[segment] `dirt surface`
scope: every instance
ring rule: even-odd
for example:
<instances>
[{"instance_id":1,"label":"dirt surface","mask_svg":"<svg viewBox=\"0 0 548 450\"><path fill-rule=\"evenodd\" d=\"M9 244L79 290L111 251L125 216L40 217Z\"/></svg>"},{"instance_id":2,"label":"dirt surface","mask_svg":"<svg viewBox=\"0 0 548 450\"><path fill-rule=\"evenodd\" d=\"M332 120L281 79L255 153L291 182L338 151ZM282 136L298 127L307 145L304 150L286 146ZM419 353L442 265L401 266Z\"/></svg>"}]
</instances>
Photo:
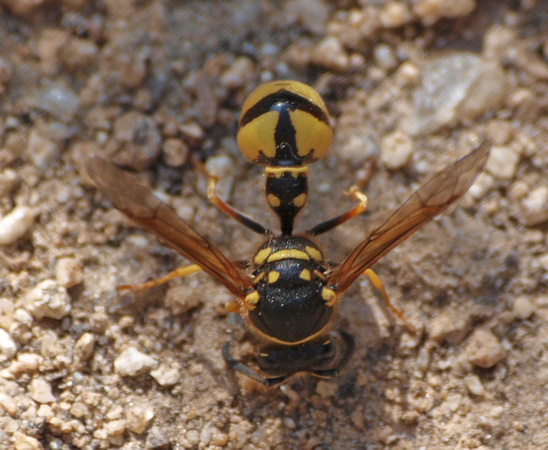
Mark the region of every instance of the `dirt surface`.
<instances>
[{"instance_id":1,"label":"dirt surface","mask_svg":"<svg viewBox=\"0 0 548 450\"><path fill-rule=\"evenodd\" d=\"M278 448L282 449L419 448L548 448L546 417L548 399L548 3L542 0L428 1L190 1L82 0L46 1L2 0L0 4L0 345L0 448L53 449ZM336 136L328 157L310 167L310 200L296 228L306 229L353 206L343 192L357 180L372 157L379 162L366 187L369 211L321 238L332 261L341 261L377 221L395 209L433 174L489 138L493 149L484 174L460 202L374 265L392 299L419 330L415 336L383 306L365 279L356 282L345 295L334 327L354 334L358 351L340 377L331 381L299 376L277 389L267 389L227 369L219 348L230 338L234 355L252 364L257 349L239 317L223 312L232 295L203 272L137 295L116 293L116 285L156 278L188 262L125 219L84 176L83 155L93 151L140 173L141 179L198 231L235 260L249 258L262 239L218 211L205 197L206 180L188 160L194 153L222 178L218 190L230 203L271 228L277 226L265 200L261 168L249 165L238 152L235 139L237 116L245 98L261 81L290 78L316 86L331 111Z\"/></svg>"}]
</instances>

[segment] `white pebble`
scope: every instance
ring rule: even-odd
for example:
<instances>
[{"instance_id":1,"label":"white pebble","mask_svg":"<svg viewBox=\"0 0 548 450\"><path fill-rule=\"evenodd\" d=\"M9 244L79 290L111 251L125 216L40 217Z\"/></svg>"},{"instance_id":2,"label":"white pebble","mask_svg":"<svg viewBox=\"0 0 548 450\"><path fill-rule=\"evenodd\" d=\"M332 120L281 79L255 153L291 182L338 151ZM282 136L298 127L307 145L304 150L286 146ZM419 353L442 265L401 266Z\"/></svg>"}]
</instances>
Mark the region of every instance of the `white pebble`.
<instances>
[{"instance_id":1,"label":"white pebble","mask_svg":"<svg viewBox=\"0 0 548 450\"><path fill-rule=\"evenodd\" d=\"M20 206L15 208L7 215L0 219L0 245L4 245L11 244L27 233L33 224L38 211L24 206Z\"/></svg>"},{"instance_id":2,"label":"white pebble","mask_svg":"<svg viewBox=\"0 0 548 450\"><path fill-rule=\"evenodd\" d=\"M412 157L414 149L413 142L409 136L409 135L400 131L396 131L382 138L380 146L380 163L389 168L389 169L396 170L406 166L410 161Z\"/></svg>"},{"instance_id":3,"label":"white pebble","mask_svg":"<svg viewBox=\"0 0 548 450\"><path fill-rule=\"evenodd\" d=\"M132 347L130 347L122 352L118 358L114 362L114 368L117 373L122 376L134 376L145 370L158 368L158 362L153 358Z\"/></svg>"},{"instance_id":4,"label":"white pebble","mask_svg":"<svg viewBox=\"0 0 548 450\"><path fill-rule=\"evenodd\" d=\"M520 296L513 302L512 309L514 313L518 318L523 320L527 319L535 313L536 307L534 303L528 298L524 296Z\"/></svg>"},{"instance_id":5,"label":"white pebble","mask_svg":"<svg viewBox=\"0 0 548 450\"><path fill-rule=\"evenodd\" d=\"M71 309L71 303L67 291L64 287L58 285L54 280L49 279L41 282L34 288L26 293L21 300L21 306L27 310L36 320L45 317L56 319L60 319L68 315Z\"/></svg>"},{"instance_id":6,"label":"white pebble","mask_svg":"<svg viewBox=\"0 0 548 450\"><path fill-rule=\"evenodd\" d=\"M350 59L340 41L335 36L330 36L321 40L315 47L312 52L312 62L322 67L340 72L345 72L350 66Z\"/></svg>"},{"instance_id":7,"label":"white pebble","mask_svg":"<svg viewBox=\"0 0 548 450\"><path fill-rule=\"evenodd\" d=\"M490 154L485 166L486 170L499 179L508 180L513 178L516 173L519 160L519 155L509 147L505 146L493 146L491 149Z\"/></svg>"},{"instance_id":8,"label":"white pebble","mask_svg":"<svg viewBox=\"0 0 548 450\"><path fill-rule=\"evenodd\" d=\"M242 56L235 59L231 66L221 75L220 82L222 85L231 89L236 89L245 86L251 79L255 71L253 62L251 59Z\"/></svg>"},{"instance_id":9,"label":"white pebble","mask_svg":"<svg viewBox=\"0 0 548 450\"><path fill-rule=\"evenodd\" d=\"M429 134L445 126L450 126L462 120L470 120L492 109L498 108L508 94L506 73L497 63L470 52L452 52L429 58L421 65L422 83L420 87L415 90L413 98L413 120L411 130L413 134Z\"/></svg>"},{"instance_id":10,"label":"white pebble","mask_svg":"<svg viewBox=\"0 0 548 450\"><path fill-rule=\"evenodd\" d=\"M35 103L38 108L46 111L52 114L58 118L66 122L70 121L74 116L80 107L80 99L69 87L62 83L54 82L50 82L39 92L35 95Z\"/></svg>"},{"instance_id":11,"label":"white pebble","mask_svg":"<svg viewBox=\"0 0 548 450\"><path fill-rule=\"evenodd\" d=\"M52 164L58 160L61 153L61 149L58 143L44 136L38 131L34 129L30 131L28 138L26 152L29 156L34 166L44 171L51 168Z\"/></svg>"},{"instance_id":12,"label":"white pebble","mask_svg":"<svg viewBox=\"0 0 548 450\"><path fill-rule=\"evenodd\" d=\"M424 25L429 26L433 24L442 18L454 18L464 16L472 12L476 6L476 0L416 0L413 4L413 10L421 20Z\"/></svg>"},{"instance_id":13,"label":"white pebble","mask_svg":"<svg viewBox=\"0 0 548 450\"><path fill-rule=\"evenodd\" d=\"M542 186L531 191L527 197L522 202L525 209L525 213L522 219L523 223L528 226L534 226L548 220L548 186Z\"/></svg>"},{"instance_id":14,"label":"white pebble","mask_svg":"<svg viewBox=\"0 0 548 450\"><path fill-rule=\"evenodd\" d=\"M70 257L60 258L57 262L55 268L56 279L59 285L64 287L69 288L73 287L79 284L83 281L83 277L80 262L74 258Z\"/></svg>"},{"instance_id":15,"label":"white pebble","mask_svg":"<svg viewBox=\"0 0 548 450\"><path fill-rule=\"evenodd\" d=\"M151 371L150 374L161 386L171 386L175 384L179 381L180 377L180 370L176 367L170 367L163 364L156 369Z\"/></svg>"},{"instance_id":16,"label":"white pebble","mask_svg":"<svg viewBox=\"0 0 548 450\"><path fill-rule=\"evenodd\" d=\"M133 432L138 434L142 434L150 423L154 416L154 411L152 407L144 406L135 406L130 408L127 412L127 425L129 429Z\"/></svg>"},{"instance_id":17,"label":"white pebble","mask_svg":"<svg viewBox=\"0 0 548 450\"><path fill-rule=\"evenodd\" d=\"M56 399L52 393L52 389L51 384L42 378L36 378L31 381L29 392L29 395L31 398L39 403L47 403L55 401Z\"/></svg>"},{"instance_id":18,"label":"white pebble","mask_svg":"<svg viewBox=\"0 0 548 450\"><path fill-rule=\"evenodd\" d=\"M490 368L506 357L506 351L498 338L490 329L480 328L474 332L466 348L467 357L470 362L475 365L482 368Z\"/></svg>"},{"instance_id":19,"label":"white pebble","mask_svg":"<svg viewBox=\"0 0 548 450\"><path fill-rule=\"evenodd\" d=\"M0 328L0 363L10 359L14 357L17 351L17 345L9 334L4 330Z\"/></svg>"},{"instance_id":20,"label":"white pebble","mask_svg":"<svg viewBox=\"0 0 548 450\"><path fill-rule=\"evenodd\" d=\"M92 333L86 332L76 341L74 349L75 350L75 354L80 361L85 361L89 359L92 355L95 343L95 337Z\"/></svg>"},{"instance_id":21,"label":"white pebble","mask_svg":"<svg viewBox=\"0 0 548 450\"><path fill-rule=\"evenodd\" d=\"M473 374L471 375L470 375L465 378L465 382L468 389L473 395L480 396L484 394L484 387L480 379L477 375Z\"/></svg>"}]
</instances>

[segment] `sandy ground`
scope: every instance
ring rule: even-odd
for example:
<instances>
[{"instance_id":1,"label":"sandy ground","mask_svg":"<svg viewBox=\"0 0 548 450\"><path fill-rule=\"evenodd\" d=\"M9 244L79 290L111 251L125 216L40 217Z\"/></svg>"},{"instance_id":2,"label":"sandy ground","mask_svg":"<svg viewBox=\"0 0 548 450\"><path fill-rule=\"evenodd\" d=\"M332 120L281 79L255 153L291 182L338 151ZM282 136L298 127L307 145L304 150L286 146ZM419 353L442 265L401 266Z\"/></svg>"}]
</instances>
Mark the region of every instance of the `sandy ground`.
<instances>
[{"instance_id":1,"label":"sandy ground","mask_svg":"<svg viewBox=\"0 0 548 450\"><path fill-rule=\"evenodd\" d=\"M41 2L2 0L0 4L0 300L0 448L97 449L237 448L330 449L548 448L546 413L548 406L548 115L548 4L542 0L428 1L192 1L72 0ZM249 258L261 239L208 204L204 179L187 160L192 152L223 178L218 190L232 204L271 227L277 226L264 198L261 168L249 165L239 153L235 141L237 115L246 95L261 82L279 78L297 79L314 85L324 97L333 116L335 140L327 158L310 167L311 199L297 226L304 230L351 207L353 201L343 195L372 157L380 162L367 185L369 211L321 238L332 261L340 261L365 236L373 223L395 209L436 171L472 150L483 138L491 140L492 152L485 173L459 203L374 265L392 299L420 331L414 336L385 309L364 278L347 291L334 327L352 332L357 341L357 353L338 379L322 381L309 376L297 377L278 389L267 389L226 369L219 347L230 337L234 354L251 363L257 348L239 318L224 312L223 306L233 299L225 289L202 272L141 294L117 294L115 286L160 276L188 262L125 219L84 177L83 155L92 150L140 173L147 184L197 230L234 259Z\"/></svg>"}]
</instances>

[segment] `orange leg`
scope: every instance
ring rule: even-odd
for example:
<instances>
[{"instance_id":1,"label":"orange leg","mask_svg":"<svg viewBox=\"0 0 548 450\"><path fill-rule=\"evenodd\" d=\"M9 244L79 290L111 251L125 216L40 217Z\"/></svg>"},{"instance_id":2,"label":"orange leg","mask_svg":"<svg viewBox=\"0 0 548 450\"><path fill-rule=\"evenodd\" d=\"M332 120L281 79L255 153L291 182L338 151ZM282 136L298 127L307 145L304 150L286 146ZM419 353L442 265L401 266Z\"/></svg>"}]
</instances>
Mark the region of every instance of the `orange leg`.
<instances>
[{"instance_id":1,"label":"orange leg","mask_svg":"<svg viewBox=\"0 0 548 450\"><path fill-rule=\"evenodd\" d=\"M216 186L219 180L215 175L209 173L202 163L195 157L193 157L192 161L196 168L208 177L208 198L212 204L213 204L219 209L245 226L260 234L273 234L272 231L267 229L257 222L237 210L222 200L215 191L216 190Z\"/></svg>"},{"instance_id":2,"label":"orange leg","mask_svg":"<svg viewBox=\"0 0 548 450\"><path fill-rule=\"evenodd\" d=\"M377 162L376 158L368 161L366 167L358 172L358 179L355 185L352 186L349 191L345 191L344 194L353 198L359 202L357 205L345 213L323 222L307 231L307 233L314 236L327 232L353 218L365 211L367 207L367 196L360 191L368 181L375 170Z\"/></svg>"},{"instance_id":3,"label":"orange leg","mask_svg":"<svg viewBox=\"0 0 548 450\"><path fill-rule=\"evenodd\" d=\"M194 264L189 266L181 267L176 269L164 276L147 282L131 285L121 285L117 287L117 291L122 291L126 290L133 291L137 291L146 290L151 288L165 283L176 277L183 277L196 272L202 270L200 266Z\"/></svg>"},{"instance_id":4,"label":"orange leg","mask_svg":"<svg viewBox=\"0 0 548 450\"><path fill-rule=\"evenodd\" d=\"M411 333L416 334L418 330L412 324L408 322L403 313L392 304L386 291L384 285L380 279L372 269L366 269L363 274L369 277L370 280L373 285L380 293L389 309L398 317L399 317Z\"/></svg>"}]
</instances>

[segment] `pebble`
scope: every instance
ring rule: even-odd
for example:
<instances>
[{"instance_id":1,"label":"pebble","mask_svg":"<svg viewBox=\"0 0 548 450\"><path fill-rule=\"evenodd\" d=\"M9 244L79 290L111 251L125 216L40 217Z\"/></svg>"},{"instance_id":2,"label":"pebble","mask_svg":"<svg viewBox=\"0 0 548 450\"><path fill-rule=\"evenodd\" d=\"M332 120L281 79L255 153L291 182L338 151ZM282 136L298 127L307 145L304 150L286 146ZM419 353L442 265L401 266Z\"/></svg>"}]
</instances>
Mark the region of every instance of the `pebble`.
<instances>
[{"instance_id":1,"label":"pebble","mask_svg":"<svg viewBox=\"0 0 548 450\"><path fill-rule=\"evenodd\" d=\"M396 131L383 137L380 144L380 163L392 170L396 170L405 167L411 160L414 150L413 142L409 135L401 131Z\"/></svg>"},{"instance_id":2,"label":"pebble","mask_svg":"<svg viewBox=\"0 0 548 450\"><path fill-rule=\"evenodd\" d=\"M113 137L120 147L113 159L116 164L132 168L138 171L146 169L151 162L156 159L161 150L161 134L156 123L151 117L136 111L131 111L124 114L117 119L114 124L114 133Z\"/></svg>"},{"instance_id":3,"label":"pebble","mask_svg":"<svg viewBox=\"0 0 548 450\"><path fill-rule=\"evenodd\" d=\"M387 71L392 71L398 66L399 62L398 58L395 52L391 46L385 43L380 43L373 48L373 53L376 63L383 69Z\"/></svg>"},{"instance_id":4,"label":"pebble","mask_svg":"<svg viewBox=\"0 0 548 450\"><path fill-rule=\"evenodd\" d=\"M202 302L201 296L199 294L200 288L194 289L187 286L177 286L168 290L165 297L165 304L175 315L184 314L189 311L198 307Z\"/></svg>"},{"instance_id":5,"label":"pebble","mask_svg":"<svg viewBox=\"0 0 548 450\"><path fill-rule=\"evenodd\" d=\"M158 366L158 362L153 358L132 347L130 347L122 352L118 358L114 362L114 366L115 372L122 376L134 376L148 369L156 369Z\"/></svg>"},{"instance_id":6,"label":"pebble","mask_svg":"<svg viewBox=\"0 0 548 450\"><path fill-rule=\"evenodd\" d=\"M74 347L75 355L80 361L86 361L90 358L93 353L95 342L95 336L91 333L87 332L82 334L82 335L76 342Z\"/></svg>"},{"instance_id":7,"label":"pebble","mask_svg":"<svg viewBox=\"0 0 548 450\"><path fill-rule=\"evenodd\" d=\"M524 296L519 296L514 302L512 306L512 310L518 318L523 320L527 319L533 315L536 310L536 305L529 298Z\"/></svg>"},{"instance_id":8,"label":"pebble","mask_svg":"<svg viewBox=\"0 0 548 450\"><path fill-rule=\"evenodd\" d=\"M39 168L41 171L45 171L52 166L53 163L59 159L61 152L60 146L50 139L44 136L38 131L34 129L30 131L28 138L26 151L35 167Z\"/></svg>"},{"instance_id":9,"label":"pebble","mask_svg":"<svg viewBox=\"0 0 548 450\"><path fill-rule=\"evenodd\" d=\"M457 1L453 0L417 0L413 2L413 11L419 18L425 26L430 26L442 18L455 18L465 16L472 12L476 7L476 0L461 0Z\"/></svg>"},{"instance_id":10,"label":"pebble","mask_svg":"<svg viewBox=\"0 0 548 450\"><path fill-rule=\"evenodd\" d=\"M162 148L162 154L165 161L168 166L173 167L179 167L185 164L188 160L189 148L187 144L183 140L176 138L169 138L164 141Z\"/></svg>"},{"instance_id":11,"label":"pebble","mask_svg":"<svg viewBox=\"0 0 548 450\"><path fill-rule=\"evenodd\" d=\"M509 147L505 146L493 146L490 151L491 152L484 168L496 178L504 180L511 180L516 174L519 161L519 155Z\"/></svg>"},{"instance_id":12,"label":"pebble","mask_svg":"<svg viewBox=\"0 0 548 450\"><path fill-rule=\"evenodd\" d=\"M478 328L472 335L466 347L467 359L473 364L482 368L491 368L506 357L506 352L502 344L496 335L488 329L484 328Z\"/></svg>"},{"instance_id":13,"label":"pebble","mask_svg":"<svg viewBox=\"0 0 548 450\"><path fill-rule=\"evenodd\" d=\"M45 317L56 319L61 319L67 315L71 309L71 301L66 289L58 284L53 280L49 279L41 282L33 289L24 294L20 302L20 306L27 310L35 319L41 319Z\"/></svg>"},{"instance_id":14,"label":"pebble","mask_svg":"<svg viewBox=\"0 0 548 450\"><path fill-rule=\"evenodd\" d=\"M469 314L460 311L456 311L451 308L447 308L428 322L427 329L428 334L434 341L439 342L447 341L451 344L457 344L463 340L470 330L471 322Z\"/></svg>"},{"instance_id":15,"label":"pebble","mask_svg":"<svg viewBox=\"0 0 548 450\"><path fill-rule=\"evenodd\" d=\"M406 4L398 2L388 2L385 6L379 13L379 20L383 27L388 28L396 28L400 27L409 22L412 18L411 12Z\"/></svg>"},{"instance_id":16,"label":"pebble","mask_svg":"<svg viewBox=\"0 0 548 450\"><path fill-rule=\"evenodd\" d=\"M80 263L77 259L70 257L65 257L58 260L56 264L55 269L56 280L59 285L66 288L70 288L80 284L83 280L82 268Z\"/></svg>"},{"instance_id":17,"label":"pebble","mask_svg":"<svg viewBox=\"0 0 548 450\"><path fill-rule=\"evenodd\" d=\"M469 391L474 395L478 396L482 396L484 393L484 387L479 376L473 374L465 377L465 383Z\"/></svg>"},{"instance_id":18,"label":"pebble","mask_svg":"<svg viewBox=\"0 0 548 450\"><path fill-rule=\"evenodd\" d=\"M52 393L52 388L50 383L49 383L44 379L40 377L39 378L35 378L31 381L29 389L29 396L34 400L39 403L48 403L52 402L56 400L55 396Z\"/></svg>"},{"instance_id":19,"label":"pebble","mask_svg":"<svg viewBox=\"0 0 548 450\"><path fill-rule=\"evenodd\" d=\"M166 365L162 364L156 369L151 371L150 374L161 386L170 386L175 385L179 381L180 377L180 370L176 367L170 367Z\"/></svg>"},{"instance_id":20,"label":"pebble","mask_svg":"<svg viewBox=\"0 0 548 450\"><path fill-rule=\"evenodd\" d=\"M0 219L0 245L5 245L12 244L27 233L34 223L35 218L37 214L37 210L23 206L19 206L14 208L11 212Z\"/></svg>"},{"instance_id":21,"label":"pebble","mask_svg":"<svg viewBox=\"0 0 548 450\"><path fill-rule=\"evenodd\" d=\"M44 448L38 440L19 431L13 433L12 441L13 443L13 448L16 450L43 450ZM23 3L30 3L30 1L24 0L17 0ZM32 3L37 3L36 1L32 1ZM40 0L37 1L41 4Z\"/></svg>"},{"instance_id":22,"label":"pebble","mask_svg":"<svg viewBox=\"0 0 548 450\"><path fill-rule=\"evenodd\" d=\"M548 221L548 186L540 186L529 193L522 202L525 210L523 215L520 216L522 223L527 226L535 226L547 221Z\"/></svg>"},{"instance_id":23,"label":"pebble","mask_svg":"<svg viewBox=\"0 0 548 450\"><path fill-rule=\"evenodd\" d=\"M10 195L14 189L19 183L20 179L16 172L10 168L6 168L0 175L0 198L4 198Z\"/></svg>"},{"instance_id":24,"label":"pebble","mask_svg":"<svg viewBox=\"0 0 548 450\"><path fill-rule=\"evenodd\" d=\"M109 436L113 437L115 436L119 436L123 435L126 429L127 425L127 423L125 419L120 419L116 420L113 420L105 424L104 429L108 435Z\"/></svg>"},{"instance_id":25,"label":"pebble","mask_svg":"<svg viewBox=\"0 0 548 450\"><path fill-rule=\"evenodd\" d=\"M350 58L346 52L338 38L333 36L328 36L320 41L313 49L311 55L311 59L313 63L321 67L339 72L344 72L348 70L350 66Z\"/></svg>"},{"instance_id":26,"label":"pebble","mask_svg":"<svg viewBox=\"0 0 548 450\"><path fill-rule=\"evenodd\" d=\"M16 414L17 410L17 406L13 396L4 393L0 393L0 406L13 417Z\"/></svg>"},{"instance_id":27,"label":"pebble","mask_svg":"<svg viewBox=\"0 0 548 450\"><path fill-rule=\"evenodd\" d=\"M140 406L134 406L128 409L126 418L127 422L127 427L133 432L137 434L142 434L146 429L149 425L155 414L153 408L148 406Z\"/></svg>"},{"instance_id":28,"label":"pebble","mask_svg":"<svg viewBox=\"0 0 548 450\"><path fill-rule=\"evenodd\" d=\"M326 25L329 15L330 6L328 1L323 0L292 0L286 4L285 9L286 14L295 18L303 27L312 33L319 35L325 34Z\"/></svg>"},{"instance_id":29,"label":"pebble","mask_svg":"<svg viewBox=\"0 0 548 450\"><path fill-rule=\"evenodd\" d=\"M243 87L250 83L255 72L255 68L252 60L243 56L235 59L233 63L224 71L220 78L220 83L224 86L230 89L238 89Z\"/></svg>"},{"instance_id":30,"label":"pebble","mask_svg":"<svg viewBox=\"0 0 548 450\"><path fill-rule=\"evenodd\" d=\"M9 334L4 330L0 328L0 362L3 362L12 359L15 355L17 351L17 346L15 342Z\"/></svg>"},{"instance_id":31,"label":"pebble","mask_svg":"<svg viewBox=\"0 0 548 450\"><path fill-rule=\"evenodd\" d=\"M436 131L445 126L451 126L463 120L470 120L500 106L508 94L506 73L496 62L484 59L479 55L469 52L456 52L446 53L427 59L422 65L422 85L415 90L413 97L413 113L411 127L411 132L416 135L428 134Z\"/></svg>"},{"instance_id":32,"label":"pebble","mask_svg":"<svg viewBox=\"0 0 548 450\"><path fill-rule=\"evenodd\" d=\"M14 316L15 306L13 300L6 298L0 298L0 327L8 331L12 325L14 321Z\"/></svg>"},{"instance_id":33,"label":"pebble","mask_svg":"<svg viewBox=\"0 0 548 450\"><path fill-rule=\"evenodd\" d=\"M43 89L36 93L35 98L35 106L39 109L47 111L55 117L64 122L68 122L72 120L80 108L80 99L72 89L63 83L57 82L48 82Z\"/></svg>"},{"instance_id":34,"label":"pebble","mask_svg":"<svg viewBox=\"0 0 548 450\"><path fill-rule=\"evenodd\" d=\"M338 388L338 386L336 383L320 380L317 385L316 390L316 391L321 397L325 399L326 398L335 396Z\"/></svg>"},{"instance_id":35,"label":"pebble","mask_svg":"<svg viewBox=\"0 0 548 450\"><path fill-rule=\"evenodd\" d=\"M23 374L27 374L37 372L40 366L44 359L43 357L37 354L33 353L19 353L17 356L17 360L12 363L7 370L12 376L16 378Z\"/></svg>"}]
</instances>

